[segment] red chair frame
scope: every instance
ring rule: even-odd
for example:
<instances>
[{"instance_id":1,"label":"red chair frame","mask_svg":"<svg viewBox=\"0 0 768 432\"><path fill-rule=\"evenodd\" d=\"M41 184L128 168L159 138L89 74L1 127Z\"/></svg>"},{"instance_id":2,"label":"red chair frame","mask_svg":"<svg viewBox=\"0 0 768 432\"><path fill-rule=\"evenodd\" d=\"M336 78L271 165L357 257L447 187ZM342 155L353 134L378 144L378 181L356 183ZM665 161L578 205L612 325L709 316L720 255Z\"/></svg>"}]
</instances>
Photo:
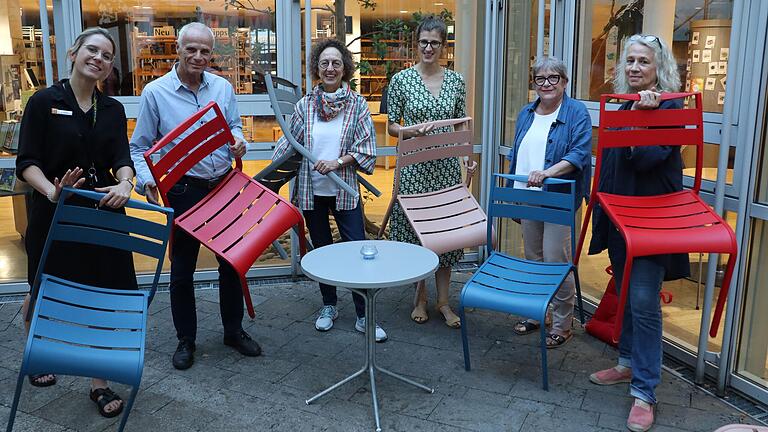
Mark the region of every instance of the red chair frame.
<instances>
[{"instance_id":1,"label":"red chair frame","mask_svg":"<svg viewBox=\"0 0 768 432\"><path fill-rule=\"evenodd\" d=\"M245 275L255 261L271 243L293 226L299 225L300 254L305 255L304 226L302 213L285 199L242 172L242 160L235 157L235 166L213 190L192 208L175 218L174 222L177 227L183 230L232 266L239 276L249 316L253 319L255 315ZM157 185L162 201L169 206L167 193L189 170L207 155L224 145L235 142L229 127L216 102L211 102L170 132L143 154ZM151 157L179 138L181 139L155 163ZM199 121L203 124L188 134L189 129ZM213 110L213 118L203 119Z\"/></svg>"},{"instance_id":2,"label":"red chair frame","mask_svg":"<svg viewBox=\"0 0 768 432\"><path fill-rule=\"evenodd\" d=\"M627 253L621 284L616 323L612 337L614 343L619 341L633 259L637 257L664 254L701 252L706 253L728 253L729 257L710 329L710 337L716 336L736 261L737 247L735 234L728 224L703 201L699 195L701 183L703 152L703 107L701 93L663 93L660 99L665 100L693 97L695 108L655 110L605 110L608 99L639 101L639 94L606 94L601 97L597 153L591 193L574 260L577 265L595 202L600 205L625 240ZM604 149L637 146L696 146L696 162L694 184L692 189L655 196L625 196L598 192L599 180Z\"/></svg>"}]
</instances>

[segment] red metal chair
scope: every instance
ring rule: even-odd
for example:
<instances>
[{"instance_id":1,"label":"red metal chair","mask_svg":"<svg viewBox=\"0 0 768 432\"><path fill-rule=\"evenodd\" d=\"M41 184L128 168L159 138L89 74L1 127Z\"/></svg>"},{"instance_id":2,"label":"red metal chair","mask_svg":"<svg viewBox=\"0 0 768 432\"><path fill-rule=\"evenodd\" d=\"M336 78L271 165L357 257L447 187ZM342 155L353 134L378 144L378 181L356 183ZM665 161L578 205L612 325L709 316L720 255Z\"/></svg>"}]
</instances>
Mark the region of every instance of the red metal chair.
<instances>
[{"instance_id":1,"label":"red metal chair","mask_svg":"<svg viewBox=\"0 0 768 432\"><path fill-rule=\"evenodd\" d=\"M305 253L303 218L300 211L279 195L242 172L242 160L236 157L234 169L208 195L192 208L175 218L175 225L183 230L232 266L239 275L248 313L252 319L255 315L245 275L251 266L268 246L290 228L298 224L300 233L299 238L301 255ZM144 153L144 157L155 180L163 202L168 205L167 192L189 169L218 148L234 141L230 129L217 104L211 102L157 142L153 147ZM178 142L154 163L151 157L179 138ZM189 133L190 127L199 122L204 122L201 126Z\"/></svg>"},{"instance_id":2,"label":"red metal chair","mask_svg":"<svg viewBox=\"0 0 768 432\"><path fill-rule=\"evenodd\" d=\"M439 255L453 250L484 245L486 241L486 215L469 190L472 175L468 175L466 181L440 190L418 194L398 194L402 168L416 163L452 157L468 157L472 155L473 122L470 117L451 119L419 124L401 128L398 139L397 156L392 197L386 212L378 236L382 236L395 202L399 204L423 247L427 248ZM403 132L410 130L416 130L430 124L437 128L464 126L462 129L404 139Z\"/></svg>"},{"instance_id":3,"label":"red metal chair","mask_svg":"<svg viewBox=\"0 0 768 432\"><path fill-rule=\"evenodd\" d=\"M577 264L595 202L600 205L625 240L627 253L621 286L615 327L612 337L614 342L618 342L628 290L629 277L634 257L678 253L728 253L729 257L710 329L710 337L716 336L737 256L737 246L735 234L728 224L699 197L701 181L703 152L703 126L702 97L700 93L664 93L661 100L691 97L696 107L685 109L645 110L606 110L606 102L610 99L639 101L639 94L608 94L601 97L599 130L596 163L591 194L574 260ZM655 196L625 196L598 192L598 188L603 150L609 148L656 145L675 146L696 146L695 180L692 189Z\"/></svg>"}]
</instances>

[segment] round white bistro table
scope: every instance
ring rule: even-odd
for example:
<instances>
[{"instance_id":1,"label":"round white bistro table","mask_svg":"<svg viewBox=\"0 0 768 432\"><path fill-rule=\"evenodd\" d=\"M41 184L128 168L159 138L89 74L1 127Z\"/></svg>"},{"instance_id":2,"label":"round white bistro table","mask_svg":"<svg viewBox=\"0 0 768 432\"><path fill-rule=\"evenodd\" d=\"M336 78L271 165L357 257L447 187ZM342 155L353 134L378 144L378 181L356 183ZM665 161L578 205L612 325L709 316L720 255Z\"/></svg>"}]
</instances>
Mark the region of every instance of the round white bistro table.
<instances>
[{"instance_id":1,"label":"round white bistro table","mask_svg":"<svg viewBox=\"0 0 768 432\"><path fill-rule=\"evenodd\" d=\"M365 316L366 320L365 332L366 336L366 361L361 369L316 395L305 401L309 404L362 374L368 372L370 379L373 408L377 432L381 431L376 390L375 372L378 371L431 393L435 390L379 366L375 359L375 300L382 289L406 284L422 280L437 269L439 261L435 253L419 245L390 241L374 240L342 242L315 249L304 256L300 264L305 274L316 281L349 289L363 296L366 304ZM373 259L365 259L360 251L364 246L375 246L377 252Z\"/></svg>"}]
</instances>

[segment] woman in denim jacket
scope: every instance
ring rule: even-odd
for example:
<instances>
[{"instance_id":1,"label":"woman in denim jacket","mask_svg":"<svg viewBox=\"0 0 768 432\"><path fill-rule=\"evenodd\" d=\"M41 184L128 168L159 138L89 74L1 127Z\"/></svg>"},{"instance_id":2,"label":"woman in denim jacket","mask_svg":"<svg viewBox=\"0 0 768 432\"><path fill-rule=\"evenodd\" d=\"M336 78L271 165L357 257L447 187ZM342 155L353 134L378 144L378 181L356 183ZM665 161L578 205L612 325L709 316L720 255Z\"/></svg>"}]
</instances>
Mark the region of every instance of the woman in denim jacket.
<instances>
[{"instance_id":1,"label":"woman in denim jacket","mask_svg":"<svg viewBox=\"0 0 768 432\"><path fill-rule=\"evenodd\" d=\"M567 69L563 62L553 57L545 57L537 60L532 69L533 82L538 96L537 100L523 107L517 118L513 150L508 157L511 163L510 173L529 176L527 183L515 182L514 187L541 189L545 178L555 177L575 180L576 195L580 205L581 197L588 197L591 174L591 120L586 108L581 102L570 98L564 92L568 82ZM570 227L536 221L522 220L525 259L547 262L569 262L572 256L570 233ZM571 273L556 294L550 307L551 329L546 342L548 348L554 348L564 345L572 336L572 320L575 296L575 280ZM522 335L538 330L541 324L537 321L529 319L517 322L514 327L515 332ZM546 190L568 192L569 185L548 185Z\"/></svg>"}]
</instances>

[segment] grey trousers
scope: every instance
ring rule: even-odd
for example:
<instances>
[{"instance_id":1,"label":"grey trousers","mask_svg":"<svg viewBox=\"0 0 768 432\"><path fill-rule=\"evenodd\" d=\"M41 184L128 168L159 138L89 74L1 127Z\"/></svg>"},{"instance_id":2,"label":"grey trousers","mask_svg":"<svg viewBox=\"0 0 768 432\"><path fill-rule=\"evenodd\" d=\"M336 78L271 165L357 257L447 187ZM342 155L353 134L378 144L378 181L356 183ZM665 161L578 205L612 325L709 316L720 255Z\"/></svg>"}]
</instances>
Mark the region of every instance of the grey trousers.
<instances>
[{"instance_id":1,"label":"grey trousers","mask_svg":"<svg viewBox=\"0 0 768 432\"><path fill-rule=\"evenodd\" d=\"M569 262L571 255L571 238L570 227L562 225L547 223L537 221L521 220L525 259L543 262ZM575 283L573 274L571 272L555 295L549 307L552 319L552 329L561 334L566 334L571 331L575 300Z\"/></svg>"}]
</instances>

